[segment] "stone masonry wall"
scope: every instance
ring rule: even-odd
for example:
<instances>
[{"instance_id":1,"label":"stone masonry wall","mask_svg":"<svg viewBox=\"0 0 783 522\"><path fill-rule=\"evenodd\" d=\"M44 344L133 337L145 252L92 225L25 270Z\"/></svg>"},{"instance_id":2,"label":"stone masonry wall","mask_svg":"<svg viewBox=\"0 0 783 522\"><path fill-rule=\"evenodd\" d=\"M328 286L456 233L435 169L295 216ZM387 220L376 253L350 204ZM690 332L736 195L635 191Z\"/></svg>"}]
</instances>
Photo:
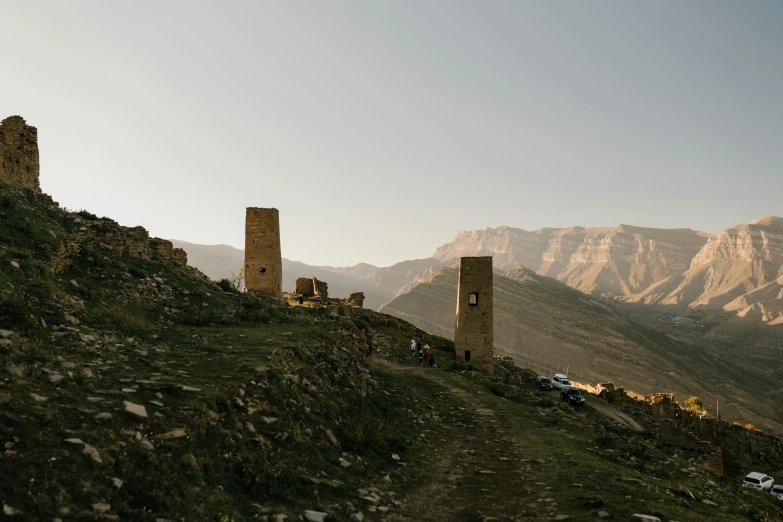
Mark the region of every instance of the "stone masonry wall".
<instances>
[{"instance_id":1,"label":"stone masonry wall","mask_svg":"<svg viewBox=\"0 0 783 522\"><path fill-rule=\"evenodd\" d=\"M0 121L0 181L7 183L15 187L34 190L40 192L39 173L40 173L39 154L37 139L37 128L26 125L25 120L19 116L12 116Z\"/></svg>"},{"instance_id":2,"label":"stone masonry wall","mask_svg":"<svg viewBox=\"0 0 783 522\"><path fill-rule=\"evenodd\" d=\"M493 373L493 285L492 256L461 258L458 288L458 297L455 333L455 348L457 360L465 362L486 373ZM471 303L474 298L475 304Z\"/></svg>"},{"instance_id":3,"label":"stone masonry wall","mask_svg":"<svg viewBox=\"0 0 783 522\"><path fill-rule=\"evenodd\" d=\"M274 297L282 298L282 262L280 241L279 214L277 209L248 207L246 211L245 250L245 283L248 290Z\"/></svg>"},{"instance_id":4,"label":"stone masonry wall","mask_svg":"<svg viewBox=\"0 0 783 522\"><path fill-rule=\"evenodd\" d=\"M315 297L315 288L312 278L297 278L295 282L295 293L304 297Z\"/></svg>"},{"instance_id":5,"label":"stone masonry wall","mask_svg":"<svg viewBox=\"0 0 783 522\"><path fill-rule=\"evenodd\" d=\"M173 251L173 257L178 260L182 262L183 264L187 265L187 253L184 249L180 248L174 248Z\"/></svg>"},{"instance_id":6,"label":"stone masonry wall","mask_svg":"<svg viewBox=\"0 0 783 522\"><path fill-rule=\"evenodd\" d=\"M326 282L318 280L317 278L313 278L313 282L315 290L315 295L319 298L323 300L328 299L328 285Z\"/></svg>"}]
</instances>

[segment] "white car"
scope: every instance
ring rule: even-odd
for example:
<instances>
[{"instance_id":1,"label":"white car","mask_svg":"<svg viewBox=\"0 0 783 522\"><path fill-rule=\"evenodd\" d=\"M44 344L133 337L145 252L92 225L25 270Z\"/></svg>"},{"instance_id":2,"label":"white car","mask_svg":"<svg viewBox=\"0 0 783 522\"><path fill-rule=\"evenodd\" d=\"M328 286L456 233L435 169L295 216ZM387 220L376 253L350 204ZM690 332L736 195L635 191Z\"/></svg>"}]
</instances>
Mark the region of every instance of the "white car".
<instances>
[{"instance_id":1,"label":"white car","mask_svg":"<svg viewBox=\"0 0 783 522\"><path fill-rule=\"evenodd\" d=\"M743 487L752 488L764 491L770 491L774 484L774 479L765 474L757 472L750 472L745 478L742 485Z\"/></svg>"},{"instance_id":2,"label":"white car","mask_svg":"<svg viewBox=\"0 0 783 522\"><path fill-rule=\"evenodd\" d=\"M783 485L775 485L771 488L770 493L774 496L778 499L778 500L783 501Z\"/></svg>"},{"instance_id":3,"label":"white car","mask_svg":"<svg viewBox=\"0 0 783 522\"><path fill-rule=\"evenodd\" d=\"M572 385L566 376L562 374L555 374L552 380L552 383L554 387L560 390L567 390L572 387Z\"/></svg>"}]
</instances>

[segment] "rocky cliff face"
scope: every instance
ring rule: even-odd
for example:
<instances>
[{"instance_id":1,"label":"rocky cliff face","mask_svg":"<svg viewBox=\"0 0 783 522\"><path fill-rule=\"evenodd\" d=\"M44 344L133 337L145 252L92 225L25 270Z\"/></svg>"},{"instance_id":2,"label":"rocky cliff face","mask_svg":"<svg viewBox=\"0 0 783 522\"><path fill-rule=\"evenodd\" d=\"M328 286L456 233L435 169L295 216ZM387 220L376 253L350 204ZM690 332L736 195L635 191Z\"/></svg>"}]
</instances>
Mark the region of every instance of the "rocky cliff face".
<instances>
[{"instance_id":1,"label":"rocky cliff face","mask_svg":"<svg viewBox=\"0 0 783 522\"><path fill-rule=\"evenodd\" d=\"M495 267L506 270L522 265L544 275L558 279L572 287L593 295L609 294L621 296L632 295L670 276L681 274L689 268L691 260L708 239L707 234L686 229L665 230L622 225L609 228L592 228L574 227L561 229L545 228L533 232L507 227L459 233L453 242L439 248L432 258L443 261L464 256L493 255Z\"/></svg>"},{"instance_id":2,"label":"rocky cliff face","mask_svg":"<svg viewBox=\"0 0 783 522\"><path fill-rule=\"evenodd\" d=\"M780 303L783 298L783 217L766 216L747 224L742 224L726 230L711 238L693 258L687 271L677 276L668 278L629 298L629 302L633 302L680 307L702 307L737 312L739 317L755 318L767 323L776 324L783 321L783 308Z\"/></svg>"}]
</instances>

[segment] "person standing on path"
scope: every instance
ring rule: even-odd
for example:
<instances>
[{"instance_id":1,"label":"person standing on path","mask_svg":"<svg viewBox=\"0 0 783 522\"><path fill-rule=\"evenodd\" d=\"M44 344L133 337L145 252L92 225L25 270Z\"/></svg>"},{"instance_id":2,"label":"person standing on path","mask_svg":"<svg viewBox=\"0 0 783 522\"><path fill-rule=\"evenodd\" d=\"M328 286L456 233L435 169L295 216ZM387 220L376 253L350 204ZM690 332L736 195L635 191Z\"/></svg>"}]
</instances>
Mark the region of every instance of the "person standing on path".
<instances>
[{"instance_id":1,"label":"person standing on path","mask_svg":"<svg viewBox=\"0 0 783 522\"><path fill-rule=\"evenodd\" d=\"M415 355L416 347L416 341L417 340L413 339L411 341L411 353Z\"/></svg>"},{"instance_id":2,"label":"person standing on path","mask_svg":"<svg viewBox=\"0 0 783 522\"><path fill-rule=\"evenodd\" d=\"M425 344L424 347L424 352L425 356L429 356L430 354L430 348L428 344Z\"/></svg>"}]
</instances>

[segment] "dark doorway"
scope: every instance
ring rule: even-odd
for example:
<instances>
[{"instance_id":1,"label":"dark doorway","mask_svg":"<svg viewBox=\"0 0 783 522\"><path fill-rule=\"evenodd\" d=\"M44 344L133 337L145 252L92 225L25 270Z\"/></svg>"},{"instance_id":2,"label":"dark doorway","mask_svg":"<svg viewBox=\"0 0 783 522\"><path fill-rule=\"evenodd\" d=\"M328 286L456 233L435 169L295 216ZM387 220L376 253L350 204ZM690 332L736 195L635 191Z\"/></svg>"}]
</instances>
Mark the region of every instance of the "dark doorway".
<instances>
[{"instance_id":1,"label":"dark doorway","mask_svg":"<svg viewBox=\"0 0 783 522\"><path fill-rule=\"evenodd\" d=\"M471 352L469 351L465 351L465 360L466 362L470 360Z\"/></svg>"}]
</instances>

